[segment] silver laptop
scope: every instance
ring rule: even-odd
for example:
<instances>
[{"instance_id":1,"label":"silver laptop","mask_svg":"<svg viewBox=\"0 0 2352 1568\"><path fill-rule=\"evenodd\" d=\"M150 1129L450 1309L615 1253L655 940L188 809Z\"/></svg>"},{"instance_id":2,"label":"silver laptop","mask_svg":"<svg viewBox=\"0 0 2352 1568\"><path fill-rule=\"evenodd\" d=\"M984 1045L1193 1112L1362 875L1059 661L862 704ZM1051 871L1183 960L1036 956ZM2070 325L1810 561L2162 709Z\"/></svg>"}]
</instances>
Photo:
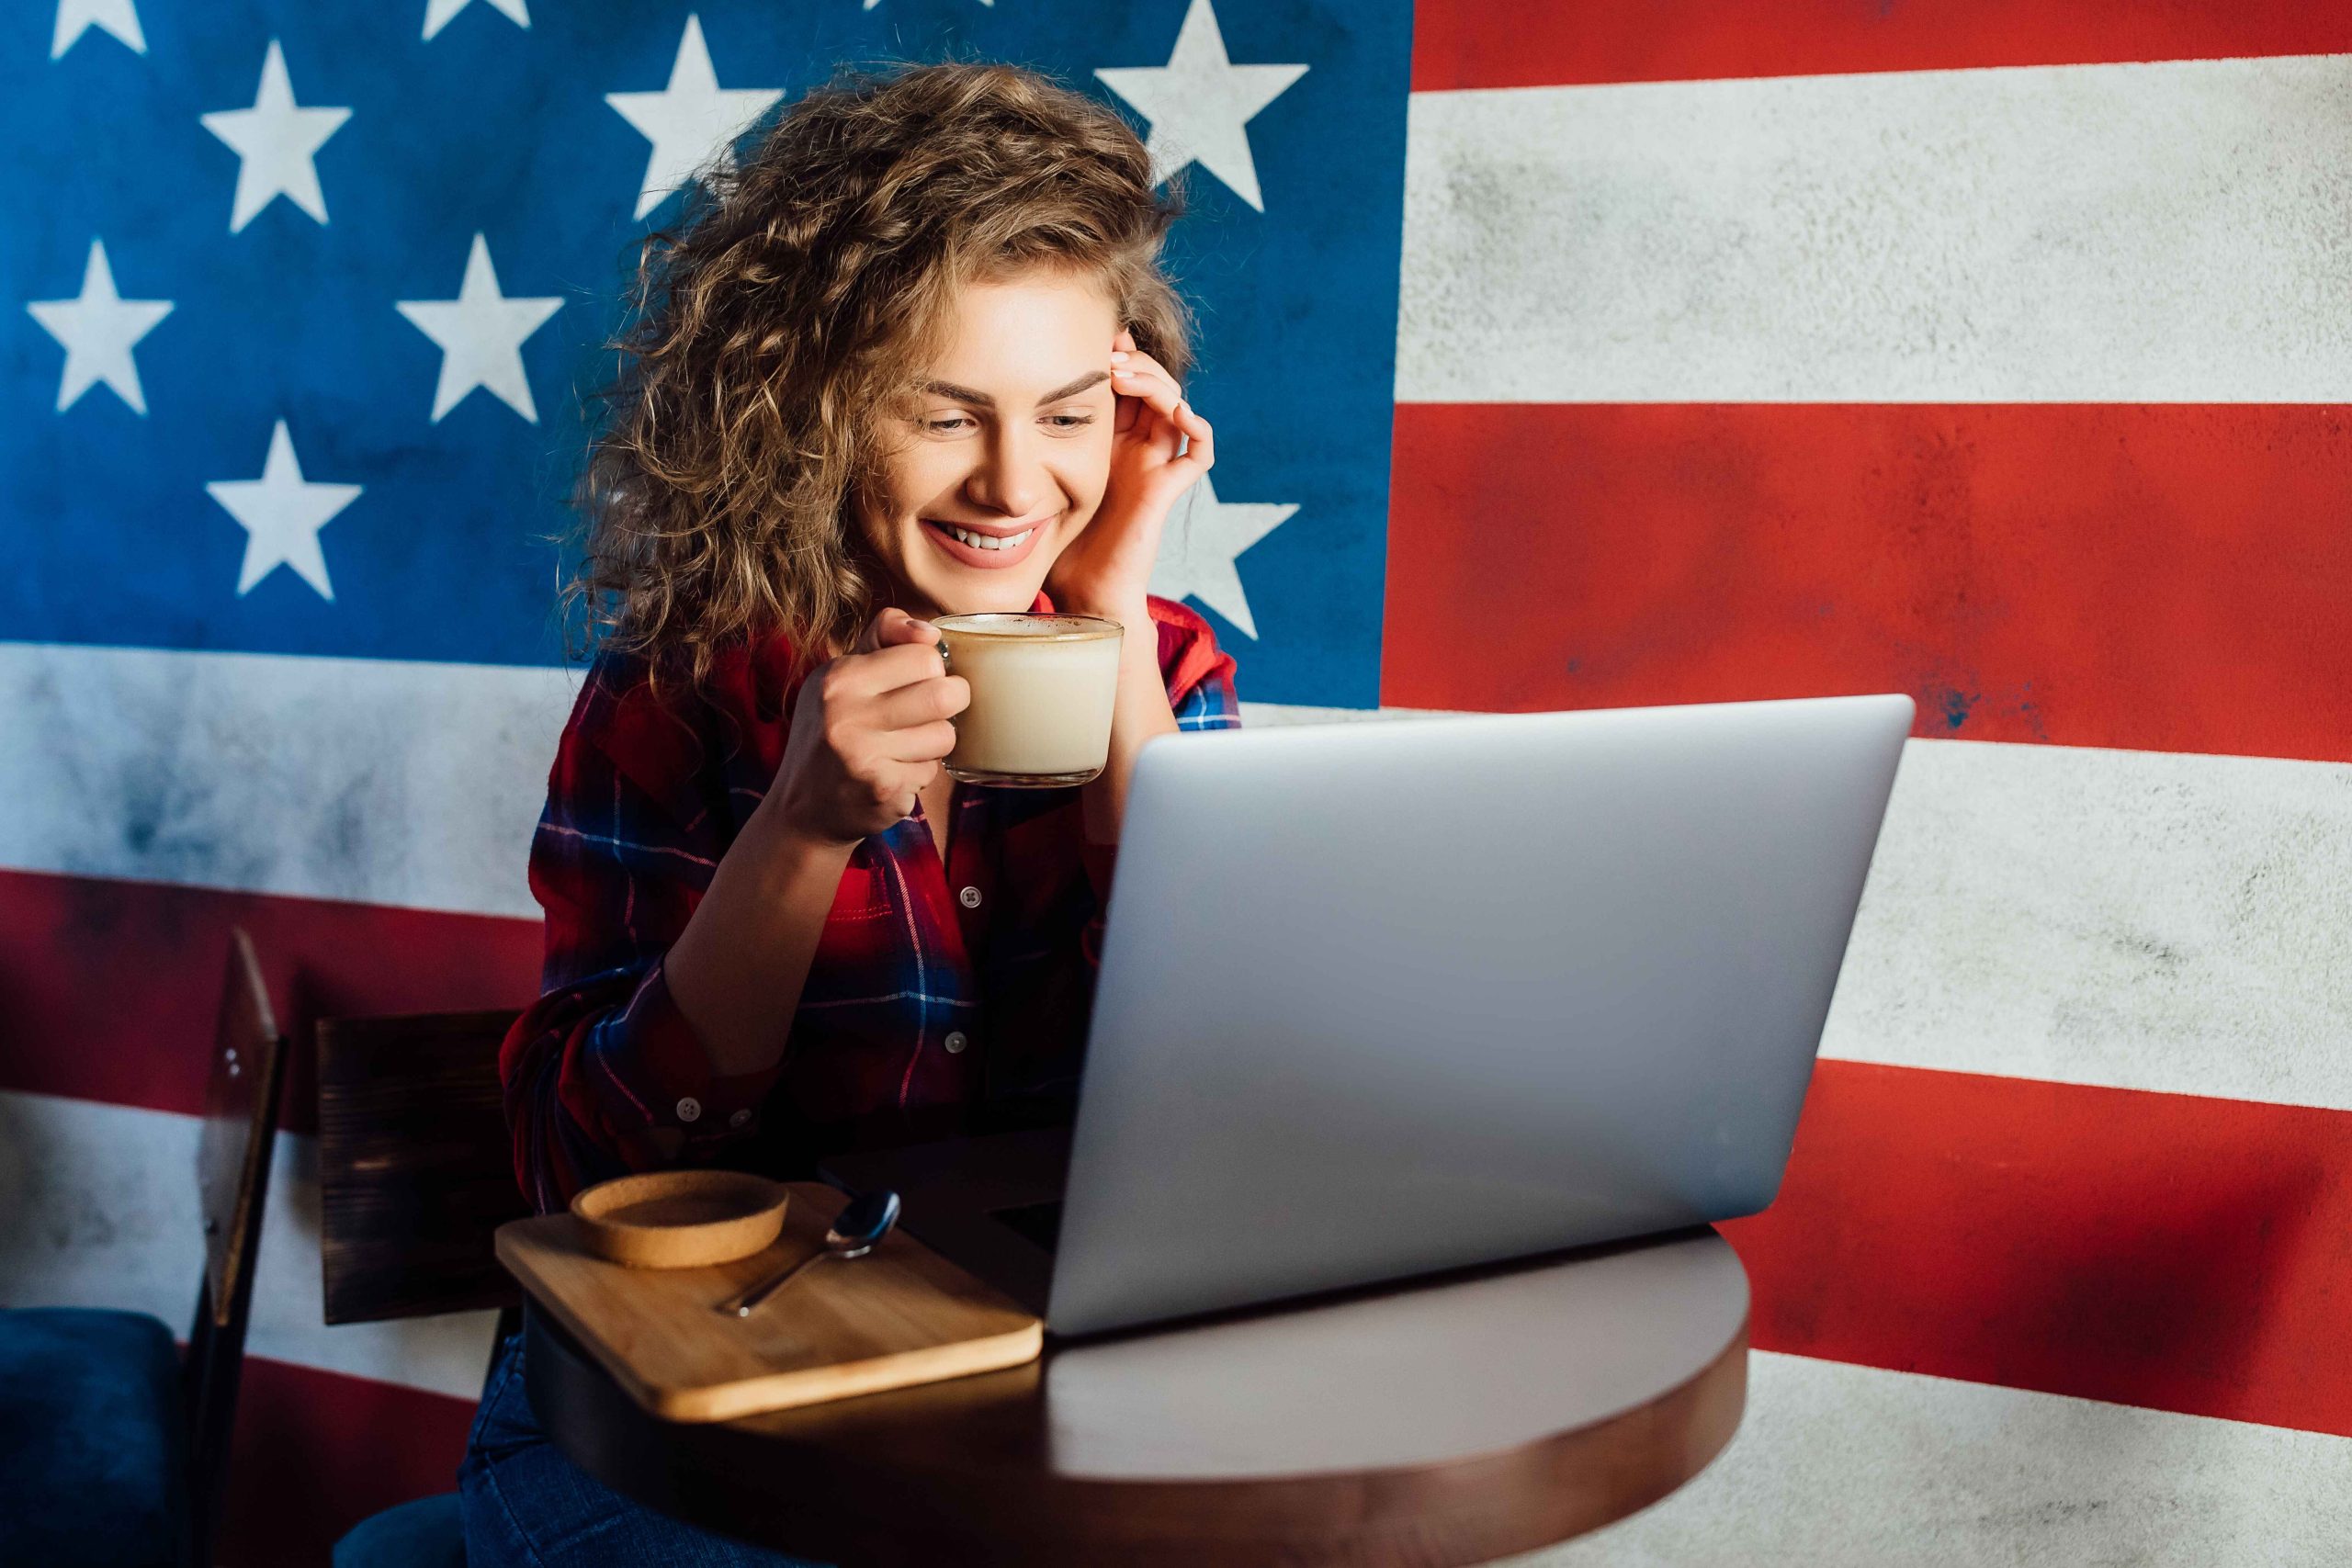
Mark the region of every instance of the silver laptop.
<instances>
[{"instance_id":1,"label":"silver laptop","mask_svg":"<svg viewBox=\"0 0 2352 1568\"><path fill-rule=\"evenodd\" d=\"M1037 1307L1057 1334L1087 1333L1683 1227L1759 1211L1778 1186L1914 707L1894 695L1403 720L1210 733L1148 746L1132 782L1074 1126L836 1158L823 1169L842 1186L896 1186L913 1233Z\"/></svg>"}]
</instances>

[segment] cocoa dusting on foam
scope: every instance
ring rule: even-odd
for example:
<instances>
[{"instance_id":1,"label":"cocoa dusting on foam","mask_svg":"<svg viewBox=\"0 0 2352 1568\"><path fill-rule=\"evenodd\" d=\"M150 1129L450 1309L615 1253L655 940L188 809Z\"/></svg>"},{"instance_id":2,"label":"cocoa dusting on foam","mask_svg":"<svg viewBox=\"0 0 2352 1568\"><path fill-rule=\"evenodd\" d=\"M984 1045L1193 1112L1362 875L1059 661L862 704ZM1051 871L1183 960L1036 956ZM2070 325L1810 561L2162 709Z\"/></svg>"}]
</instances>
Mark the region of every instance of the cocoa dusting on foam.
<instances>
[{"instance_id":1,"label":"cocoa dusting on foam","mask_svg":"<svg viewBox=\"0 0 2352 1568\"><path fill-rule=\"evenodd\" d=\"M1108 629L1099 621L1075 616L1047 615L981 615L957 618L943 630L975 636L1030 637L1104 632Z\"/></svg>"}]
</instances>

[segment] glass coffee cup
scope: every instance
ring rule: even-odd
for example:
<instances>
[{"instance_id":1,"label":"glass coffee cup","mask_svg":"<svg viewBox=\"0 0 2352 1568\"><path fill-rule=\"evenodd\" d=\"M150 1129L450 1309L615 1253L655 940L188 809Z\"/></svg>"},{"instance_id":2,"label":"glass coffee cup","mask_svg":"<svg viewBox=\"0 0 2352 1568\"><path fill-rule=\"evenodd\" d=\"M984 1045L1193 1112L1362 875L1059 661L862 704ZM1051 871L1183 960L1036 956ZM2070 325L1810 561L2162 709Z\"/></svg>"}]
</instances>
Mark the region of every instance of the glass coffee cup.
<instances>
[{"instance_id":1,"label":"glass coffee cup","mask_svg":"<svg viewBox=\"0 0 2352 1568\"><path fill-rule=\"evenodd\" d=\"M1124 628L1117 621L1087 615L1026 613L984 613L933 617L948 672L965 677L970 687L970 704L953 718L957 741L943 764L952 777L966 784L1014 787L1055 787L1085 784L1099 775L1106 764Z\"/></svg>"}]
</instances>

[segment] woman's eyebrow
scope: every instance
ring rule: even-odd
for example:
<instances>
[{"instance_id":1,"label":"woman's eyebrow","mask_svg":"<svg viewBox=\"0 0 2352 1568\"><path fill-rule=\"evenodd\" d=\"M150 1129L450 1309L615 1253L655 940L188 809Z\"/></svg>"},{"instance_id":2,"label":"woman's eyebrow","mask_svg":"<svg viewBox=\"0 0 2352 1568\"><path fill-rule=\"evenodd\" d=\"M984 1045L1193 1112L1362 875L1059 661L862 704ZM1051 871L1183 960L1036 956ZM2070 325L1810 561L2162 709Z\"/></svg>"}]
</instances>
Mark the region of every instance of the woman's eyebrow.
<instances>
[{"instance_id":1,"label":"woman's eyebrow","mask_svg":"<svg viewBox=\"0 0 2352 1568\"><path fill-rule=\"evenodd\" d=\"M923 393L948 400L992 410L997 405L989 395L977 389L938 380L925 380L919 388ZM1095 369L1040 398L1036 406L1042 407L1067 400L1108 378L1108 370Z\"/></svg>"}]
</instances>

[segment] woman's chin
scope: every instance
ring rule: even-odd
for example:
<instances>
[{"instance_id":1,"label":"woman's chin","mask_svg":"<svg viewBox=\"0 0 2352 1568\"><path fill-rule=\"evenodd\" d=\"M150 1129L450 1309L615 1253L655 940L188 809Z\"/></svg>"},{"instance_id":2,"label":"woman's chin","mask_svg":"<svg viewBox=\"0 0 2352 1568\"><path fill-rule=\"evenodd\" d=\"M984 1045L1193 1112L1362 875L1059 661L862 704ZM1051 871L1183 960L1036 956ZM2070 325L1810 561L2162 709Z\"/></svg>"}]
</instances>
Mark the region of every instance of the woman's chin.
<instances>
[{"instance_id":1,"label":"woman's chin","mask_svg":"<svg viewBox=\"0 0 2352 1568\"><path fill-rule=\"evenodd\" d=\"M1035 603L1038 587L1026 581L1020 583L989 583L976 585L940 583L931 596L944 615L962 615L1029 612Z\"/></svg>"}]
</instances>

